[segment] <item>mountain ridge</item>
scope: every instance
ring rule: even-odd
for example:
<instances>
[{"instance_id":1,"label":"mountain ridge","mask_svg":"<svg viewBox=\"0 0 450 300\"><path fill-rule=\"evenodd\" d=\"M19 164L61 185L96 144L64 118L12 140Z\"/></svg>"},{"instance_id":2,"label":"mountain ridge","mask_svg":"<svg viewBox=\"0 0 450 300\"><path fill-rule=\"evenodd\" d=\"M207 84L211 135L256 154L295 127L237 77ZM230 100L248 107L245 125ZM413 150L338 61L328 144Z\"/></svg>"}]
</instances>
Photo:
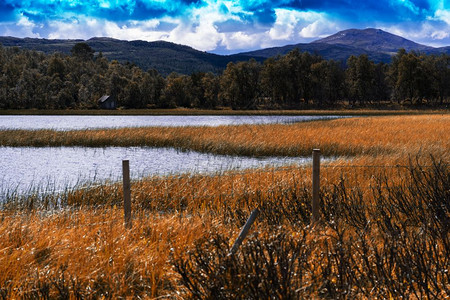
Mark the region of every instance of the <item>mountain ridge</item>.
<instances>
[{"instance_id":1,"label":"mountain ridge","mask_svg":"<svg viewBox=\"0 0 450 300\"><path fill-rule=\"evenodd\" d=\"M76 43L85 42L94 49L97 53L101 52L109 59L133 63L144 69L155 69L164 76L174 72L185 74L190 74L197 71L218 73L225 69L229 62L247 61L252 58L261 62L270 57L286 54L296 48L302 52L306 51L318 54L327 59L344 62L352 55L366 54L373 62L390 62L392 56L401 48L408 51L412 50L427 54L438 54L443 53L450 54L450 46L438 48L422 45L379 29L369 28L367 29L348 29L310 43L302 43L262 49L254 51L244 52L228 55L221 55L197 50L189 46L163 41L148 42L141 40L126 41L107 37L94 37L87 40L77 39L48 39L28 38L0 37L0 44L6 47L16 47L39 51L49 54L56 52L70 54L70 50Z\"/></svg>"},{"instance_id":2,"label":"mountain ridge","mask_svg":"<svg viewBox=\"0 0 450 300\"><path fill-rule=\"evenodd\" d=\"M259 50L241 53L241 54L266 58L278 55L284 55L293 49L297 48L302 51L316 52L326 59L333 59L339 61L344 61L352 55L357 55L366 54L372 61L389 63L392 56L402 48L408 51L415 51L427 54L439 54L441 53L450 54L450 46L436 48L424 45L411 41L400 36L389 33L380 29L370 28L365 29L349 29L338 32L325 38L319 39L307 44L303 43L263 49Z\"/></svg>"},{"instance_id":3,"label":"mountain ridge","mask_svg":"<svg viewBox=\"0 0 450 300\"><path fill-rule=\"evenodd\" d=\"M361 48L370 51L397 52L399 47L404 49L407 51L415 50L422 51L432 50L436 48L417 43L397 35L392 34L383 30L374 28L368 28L366 29L348 29L318 40L312 42L313 44L318 43L348 45L357 48Z\"/></svg>"}]
</instances>

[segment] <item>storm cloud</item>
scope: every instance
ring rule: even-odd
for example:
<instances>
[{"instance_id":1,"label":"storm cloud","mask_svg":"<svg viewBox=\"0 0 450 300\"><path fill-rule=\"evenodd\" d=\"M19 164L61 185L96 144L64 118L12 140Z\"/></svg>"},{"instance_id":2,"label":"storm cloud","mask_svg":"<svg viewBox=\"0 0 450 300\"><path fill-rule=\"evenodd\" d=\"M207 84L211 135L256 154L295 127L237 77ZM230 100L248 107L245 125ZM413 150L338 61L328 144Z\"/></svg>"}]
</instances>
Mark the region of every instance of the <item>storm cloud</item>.
<instances>
[{"instance_id":1,"label":"storm cloud","mask_svg":"<svg viewBox=\"0 0 450 300\"><path fill-rule=\"evenodd\" d=\"M95 36L105 36L129 40L164 40L191 46L200 50L222 53L229 53L310 41L350 28L361 28L376 27L400 35L418 42L434 46L450 45L450 0L370 0L366 1L348 0L287 0L265 1L257 0L243 1L191 0L159 0L155 1L137 0L120 1L116 0L30 0L24 1L0 0L0 34L21 37L62 38L77 38L88 39Z\"/></svg>"}]
</instances>

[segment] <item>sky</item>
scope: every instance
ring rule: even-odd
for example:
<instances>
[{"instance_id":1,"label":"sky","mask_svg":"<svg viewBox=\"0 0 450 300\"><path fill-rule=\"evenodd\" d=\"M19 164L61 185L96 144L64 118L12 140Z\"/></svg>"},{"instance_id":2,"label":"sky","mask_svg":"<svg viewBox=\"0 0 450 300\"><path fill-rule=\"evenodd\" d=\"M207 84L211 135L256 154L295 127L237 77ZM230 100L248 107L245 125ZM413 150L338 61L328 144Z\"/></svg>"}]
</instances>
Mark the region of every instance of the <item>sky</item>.
<instances>
[{"instance_id":1,"label":"sky","mask_svg":"<svg viewBox=\"0 0 450 300\"><path fill-rule=\"evenodd\" d=\"M0 35L5 36L57 39L88 39L92 37L108 37L125 40L140 40L151 41L162 40L190 46L196 49L221 54L228 54L298 43L307 43L349 28L378 28L423 44L436 47L450 46L450 0L276 0L272 1L256 0L225 1L213 0L72 0L0 0Z\"/></svg>"}]
</instances>

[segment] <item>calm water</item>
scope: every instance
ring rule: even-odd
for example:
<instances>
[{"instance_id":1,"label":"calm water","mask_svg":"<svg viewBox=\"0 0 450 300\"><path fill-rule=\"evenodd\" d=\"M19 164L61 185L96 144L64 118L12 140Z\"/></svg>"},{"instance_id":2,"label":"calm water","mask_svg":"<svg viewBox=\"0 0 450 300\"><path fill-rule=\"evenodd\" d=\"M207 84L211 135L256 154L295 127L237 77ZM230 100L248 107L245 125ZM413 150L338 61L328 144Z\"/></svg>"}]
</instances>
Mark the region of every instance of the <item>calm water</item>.
<instances>
[{"instance_id":1,"label":"calm water","mask_svg":"<svg viewBox=\"0 0 450 300\"><path fill-rule=\"evenodd\" d=\"M25 129L29 130L40 129L68 130L106 128L134 127L163 126L171 127L190 126L211 126L230 125L253 124L289 123L323 119L330 119L341 118L337 116L0 116L0 130L11 129Z\"/></svg>"},{"instance_id":2,"label":"calm water","mask_svg":"<svg viewBox=\"0 0 450 300\"><path fill-rule=\"evenodd\" d=\"M130 159L131 176L135 179L144 176L189 173L215 173L233 169L244 169L268 166L278 166L307 163L310 158L285 158L273 157L261 159L254 158L213 155L194 152L180 152L174 149L160 148L113 147L99 148L71 147L44 148L24 147L0 147L0 200L6 191L17 191L21 193L25 193L32 188L43 188L51 191L69 188L85 183L102 182L106 180L121 180L122 159ZM210 126L248 124L289 123L321 119L339 118L334 116L175 116L0 116L0 130L11 129L47 129L62 130L153 126Z\"/></svg>"},{"instance_id":3,"label":"calm water","mask_svg":"<svg viewBox=\"0 0 450 300\"><path fill-rule=\"evenodd\" d=\"M232 169L236 170L268 166L279 166L293 164L306 164L310 159L300 158L262 158L264 159L204 154L196 152L181 152L174 149L162 148L132 147L128 148L114 147L101 148L63 147L54 148L48 147L39 148L29 147L24 148L0 147L0 196L7 190L16 190L23 193L34 187L46 188L50 190L69 188L87 182L101 182L107 180L121 180L122 168L122 159L130 159L130 169L132 178L136 179L146 175L162 175L186 173L216 173Z\"/></svg>"}]
</instances>

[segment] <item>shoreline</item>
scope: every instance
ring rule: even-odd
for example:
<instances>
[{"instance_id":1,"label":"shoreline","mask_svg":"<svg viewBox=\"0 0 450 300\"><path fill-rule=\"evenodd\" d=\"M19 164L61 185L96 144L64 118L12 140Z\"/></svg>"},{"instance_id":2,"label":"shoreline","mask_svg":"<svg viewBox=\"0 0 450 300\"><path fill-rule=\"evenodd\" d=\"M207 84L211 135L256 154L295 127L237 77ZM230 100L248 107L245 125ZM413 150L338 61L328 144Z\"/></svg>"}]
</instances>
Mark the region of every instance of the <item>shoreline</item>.
<instances>
[{"instance_id":1,"label":"shoreline","mask_svg":"<svg viewBox=\"0 0 450 300\"><path fill-rule=\"evenodd\" d=\"M404 115L437 114L450 114L450 109L437 109L439 110L429 109L420 110L414 109L345 109L302 110L233 110L229 109L219 110L187 109L177 108L179 109L129 109L107 110L98 110L94 109L84 110L38 110L34 109L12 110L0 110L0 115L152 115L156 116L163 115L243 115L255 116L274 115L296 116L301 115L305 116L324 115L339 115L363 116Z\"/></svg>"}]
</instances>

